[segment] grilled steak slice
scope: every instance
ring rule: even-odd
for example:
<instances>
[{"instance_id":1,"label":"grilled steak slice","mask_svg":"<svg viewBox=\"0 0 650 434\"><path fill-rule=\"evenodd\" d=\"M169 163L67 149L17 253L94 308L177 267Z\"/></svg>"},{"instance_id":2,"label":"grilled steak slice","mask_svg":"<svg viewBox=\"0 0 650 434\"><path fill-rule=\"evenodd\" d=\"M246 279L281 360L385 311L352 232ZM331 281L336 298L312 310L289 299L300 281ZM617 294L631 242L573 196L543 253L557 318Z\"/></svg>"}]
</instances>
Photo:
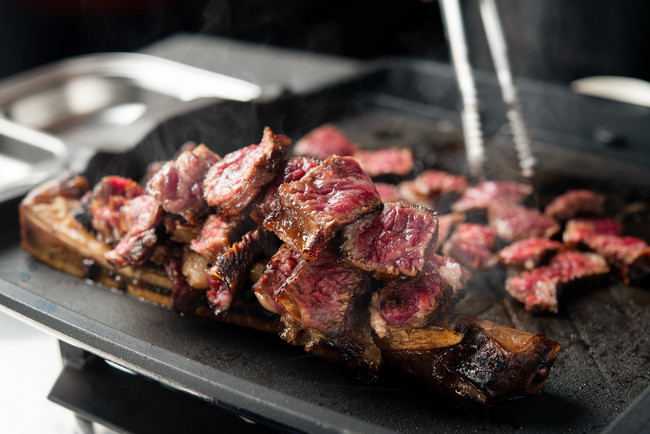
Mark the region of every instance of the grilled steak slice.
<instances>
[{"instance_id":1,"label":"grilled steak slice","mask_svg":"<svg viewBox=\"0 0 650 434\"><path fill-rule=\"evenodd\" d=\"M621 223L611 218L601 218L593 217L591 218L578 218L569 220L566 224L562 237L563 242L569 247L584 247L584 239L594 234L621 236L623 232L623 227Z\"/></svg>"},{"instance_id":2,"label":"grilled steak slice","mask_svg":"<svg viewBox=\"0 0 650 434\"><path fill-rule=\"evenodd\" d=\"M193 316L199 307L206 305L206 291L193 289L188 283L182 271L183 263L179 253L175 251L166 255L167 259L164 265L167 274L173 286L172 299L172 305L173 309L182 315Z\"/></svg>"},{"instance_id":3,"label":"grilled steak slice","mask_svg":"<svg viewBox=\"0 0 650 434\"><path fill-rule=\"evenodd\" d=\"M465 289L469 274L466 270L451 258L434 255L425 263L423 276L419 279L399 280L390 281L383 286L378 293L374 294L370 309L372 328L379 337L384 338L390 333L390 328L400 327L417 328L426 326L433 315L439 311L449 309L454 305L460 294Z\"/></svg>"},{"instance_id":4,"label":"grilled steak slice","mask_svg":"<svg viewBox=\"0 0 650 434\"><path fill-rule=\"evenodd\" d=\"M639 238L630 236L621 237L614 235L609 235L593 234L585 238L583 242L589 249L602 255L613 268L619 277L628 285L634 282L645 282L650 272L650 246L643 240Z\"/></svg>"},{"instance_id":5,"label":"grilled steak slice","mask_svg":"<svg viewBox=\"0 0 650 434\"><path fill-rule=\"evenodd\" d=\"M393 174L398 175L408 175L413 169L413 155L411 149L401 148L388 148L377 150L363 150L357 151L352 155L359 163L363 170L372 177L376 176Z\"/></svg>"},{"instance_id":6,"label":"grilled steak slice","mask_svg":"<svg viewBox=\"0 0 650 434\"><path fill-rule=\"evenodd\" d=\"M243 226L244 216L240 215L234 216L225 216L214 214L210 214L202 226L200 235L190 242L190 248L195 252L204 257L210 262L214 261L215 257L225 251L238 237Z\"/></svg>"},{"instance_id":7,"label":"grilled steak slice","mask_svg":"<svg viewBox=\"0 0 650 434\"><path fill-rule=\"evenodd\" d=\"M487 403L509 398L516 394L535 394L543 387L560 348L559 344L539 335L518 330L484 320L475 319L460 313L441 313L432 319L430 327L416 331L427 337L418 341L419 345L412 347L409 342L414 338L407 334L395 335L391 341L380 341L382 354L387 362L428 382L454 401L464 406L474 402ZM410 337L404 345L402 340L406 335Z\"/></svg>"},{"instance_id":8,"label":"grilled steak slice","mask_svg":"<svg viewBox=\"0 0 650 434\"><path fill-rule=\"evenodd\" d=\"M452 205L452 210L458 212L463 212L473 210L487 209L490 204L497 202L504 202L519 203L533 192L533 188L531 186L509 181L487 181L466 189L460 199Z\"/></svg>"},{"instance_id":9,"label":"grilled steak slice","mask_svg":"<svg viewBox=\"0 0 650 434\"><path fill-rule=\"evenodd\" d=\"M263 273L253 286L253 290L261 305L270 312L281 314L286 312L281 303L276 301L276 294L292 274L298 263L301 258L300 254L296 252L285 244L278 251L269 261Z\"/></svg>"},{"instance_id":10,"label":"grilled steak slice","mask_svg":"<svg viewBox=\"0 0 650 434\"><path fill-rule=\"evenodd\" d=\"M498 254L499 260L507 266L519 269L531 270L546 262L550 257L563 248L563 244L557 241L551 240L544 238L530 238L524 240L518 241L502 249Z\"/></svg>"},{"instance_id":11,"label":"grilled steak slice","mask_svg":"<svg viewBox=\"0 0 650 434\"><path fill-rule=\"evenodd\" d=\"M90 185L87 179L71 172L65 172L53 179L45 182L34 189L27 194L23 201L24 203L32 205L40 203L47 203L52 201L58 197L75 200L79 200L90 191Z\"/></svg>"},{"instance_id":12,"label":"grilled steak slice","mask_svg":"<svg viewBox=\"0 0 650 434\"><path fill-rule=\"evenodd\" d=\"M577 283L583 282L588 279L593 280L601 277L609 273L609 268L604 258L597 254L572 251L566 251L555 256L548 265L537 268L531 271L527 271L518 276L511 276L506 281L506 289L509 294L525 305L526 310L534 312L548 311L554 313L558 312L558 301L561 292L566 290Z\"/></svg>"},{"instance_id":13,"label":"grilled steak slice","mask_svg":"<svg viewBox=\"0 0 650 434\"><path fill-rule=\"evenodd\" d=\"M419 174L414 180L401 182L399 187L400 191L405 198L416 203L428 202L434 205L438 205L443 197L456 198L466 190L468 185L467 180L462 176L453 175L444 171L438 170L428 170Z\"/></svg>"},{"instance_id":14,"label":"grilled steak slice","mask_svg":"<svg viewBox=\"0 0 650 434\"><path fill-rule=\"evenodd\" d=\"M510 243L528 238L551 238L561 231L559 224L552 218L542 213L535 209L516 204L500 202L493 204L488 207L488 220L490 227L494 230L498 237Z\"/></svg>"},{"instance_id":15,"label":"grilled steak slice","mask_svg":"<svg viewBox=\"0 0 650 434\"><path fill-rule=\"evenodd\" d=\"M382 205L381 200L369 176L363 172L354 158L333 156L311 170L300 180L279 186L278 206L273 213L265 219L264 226L270 230L291 247L311 260L316 260L324 247L340 228Z\"/></svg>"},{"instance_id":16,"label":"grilled steak slice","mask_svg":"<svg viewBox=\"0 0 650 434\"><path fill-rule=\"evenodd\" d=\"M313 130L298 141L293 149L293 154L299 156L304 156L317 158L323 160L333 155L344 156L350 156L358 150L358 145L349 140L347 136L337 128L330 124L326 124Z\"/></svg>"},{"instance_id":17,"label":"grilled steak slice","mask_svg":"<svg viewBox=\"0 0 650 434\"><path fill-rule=\"evenodd\" d=\"M343 231L344 242L342 250L345 263L359 272L371 274L378 279L394 279L401 276L413 277L421 274L424 264L435 246L437 238L438 223L436 213L425 207L404 202L388 203L378 212L366 216L347 226Z\"/></svg>"},{"instance_id":18,"label":"grilled steak slice","mask_svg":"<svg viewBox=\"0 0 650 434\"><path fill-rule=\"evenodd\" d=\"M472 223L462 223L457 226L455 231L445 243L442 250L443 255L452 257L461 264L467 267L477 269L486 269L491 267L496 264L497 259L495 255L496 243L496 234L490 227Z\"/></svg>"},{"instance_id":19,"label":"grilled steak slice","mask_svg":"<svg viewBox=\"0 0 650 434\"><path fill-rule=\"evenodd\" d=\"M402 198L397 185L393 184L386 183L380 182L375 182L374 185L381 198L382 202L386 203L391 202L395 202L401 200Z\"/></svg>"},{"instance_id":20,"label":"grilled steak slice","mask_svg":"<svg viewBox=\"0 0 650 434\"><path fill-rule=\"evenodd\" d=\"M141 195L126 202L119 210L121 229L126 233L115 247L105 254L106 259L116 267L121 268L125 266L140 265L148 260L158 240L156 229L162 222L162 208L160 204L154 197L147 195Z\"/></svg>"},{"instance_id":21,"label":"grilled steak slice","mask_svg":"<svg viewBox=\"0 0 650 434\"><path fill-rule=\"evenodd\" d=\"M251 218L257 223L261 225L266 217L275 210L278 197L278 188L283 184L295 181L302 179L309 170L319 165L320 161L312 158L304 157L294 157L284 162L278 174L275 178L269 185L263 197L254 204L251 211Z\"/></svg>"},{"instance_id":22,"label":"grilled steak slice","mask_svg":"<svg viewBox=\"0 0 650 434\"><path fill-rule=\"evenodd\" d=\"M452 213L448 214L438 215L438 236L437 249L440 250L445 242L446 241L456 225L463 222L465 218L464 214L460 213Z\"/></svg>"},{"instance_id":23,"label":"grilled steak slice","mask_svg":"<svg viewBox=\"0 0 650 434\"><path fill-rule=\"evenodd\" d=\"M223 253L217 256L212 266L208 271L208 281L210 288L207 292L208 301L217 315L229 309L233 300L246 284L250 269L257 260L265 255L268 243L272 242L272 234L262 228L258 228L245 234L240 241L233 244Z\"/></svg>"},{"instance_id":24,"label":"grilled steak slice","mask_svg":"<svg viewBox=\"0 0 650 434\"><path fill-rule=\"evenodd\" d=\"M284 136L274 134L267 126L260 145L251 145L225 155L223 159L212 166L207 173L203 182L204 197L208 204L216 208L218 214L229 215L235 215L242 212L275 176L290 144L290 140Z\"/></svg>"},{"instance_id":25,"label":"grilled steak slice","mask_svg":"<svg viewBox=\"0 0 650 434\"><path fill-rule=\"evenodd\" d=\"M585 189L576 189L567 191L561 195L554 198L546 207L544 213L558 220L563 221L579 216L596 216L604 214L605 196Z\"/></svg>"},{"instance_id":26,"label":"grilled steak slice","mask_svg":"<svg viewBox=\"0 0 650 434\"><path fill-rule=\"evenodd\" d=\"M182 152L173 160L166 162L158 172L154 174L148 182L146 187L147 193L160 201L164 209L169 213L180 215L190 223L194 223L206 213L208 208L203 197L203 181L210 167L219 161L220 157L203 145L196 146L193 142L185 145Z\"/></svg>"},{"instance_id":27,"label":"grilled steak slice","mask_svg":"<svg viewBox=\"0 0 650 434\"><path fill-rule=\"evenodd\" d=\"M133 180L117 176L106 176L99 181L95 187L82 198L77 209L73 213L74 217L88 229L94 231L99 239L108 244L116 244L124 234L124 230L120 227L120 209L127 201L143 194L143 189Z\"/></svg>"}]
</instances>

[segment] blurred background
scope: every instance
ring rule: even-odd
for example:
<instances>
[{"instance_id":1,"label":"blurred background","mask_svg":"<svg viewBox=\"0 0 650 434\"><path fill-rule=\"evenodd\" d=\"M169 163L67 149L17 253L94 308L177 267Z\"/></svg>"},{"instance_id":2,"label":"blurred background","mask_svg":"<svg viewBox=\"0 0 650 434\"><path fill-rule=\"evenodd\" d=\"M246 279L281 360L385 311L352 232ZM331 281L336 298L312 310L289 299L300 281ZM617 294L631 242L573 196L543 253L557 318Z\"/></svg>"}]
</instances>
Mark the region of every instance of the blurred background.
<instances>
[{"instance_id":1,"label":"blurred background","mask_svg":"<svg viewBox=\"0 0 650 434\"><path fill-rule=\"evenodd\" d=\"M55 60L84 53L108 51L133 51L172 34L181 32L215 35L246 41L361 59L390 55L414 56L446 61L448 56L438 4L434 1L408 0L397 1L283 0L3 0L0 4L0 78ZM650 11L650 2L639 0L608 1L602 0L498 0L498 5L506 32L515 75L556 82L569 82L577 78L593 75L618 75L650 79L650 58L647 54L647 42L650 38L650 27L645 24ZM491 64L478 14L477 0L461 1L464 9L473 65L482 69L491 69Z\"/></svg>"}]
</instances>

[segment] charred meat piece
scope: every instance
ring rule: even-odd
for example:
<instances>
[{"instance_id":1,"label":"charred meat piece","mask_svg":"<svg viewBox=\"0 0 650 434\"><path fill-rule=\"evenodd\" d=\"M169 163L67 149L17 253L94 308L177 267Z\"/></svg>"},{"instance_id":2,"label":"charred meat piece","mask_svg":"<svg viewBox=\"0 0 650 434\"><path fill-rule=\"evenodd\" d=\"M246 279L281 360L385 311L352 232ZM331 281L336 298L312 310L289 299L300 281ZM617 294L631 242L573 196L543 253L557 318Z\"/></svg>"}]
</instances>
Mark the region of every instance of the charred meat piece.
<instances>
[{"instance_id":1,"label":"charred meat piece","mask_svg":"<svg viewBox=\"0 0 650 434\"><path fill-rule=\"evenodd\" d=\"M251 211L251 217L257 224L262 224L265 218L275 210L278 197L278 188L283 184L295 181L302 179L308 171L320 164L320 161L309 157L294 157L284 162L278 174L275 178L269 185L263 197L254 204Z\"/></svg>"},{"instance_id":2,"label":"charred meat piece","mask_svg":"<svg viewBox=\"0 0 650 434\"><path fill-rule=\"evenodd\" d=\"M382 338L388 336L390 327L401 327L418 328L426 326L435 312L451 308L455 303L461 292L465 289L469 274L466 270L451 258L434 255L425 263L423 276L419 279L399 280L390 281L383 286L378 293L374 294L371 309L371 322L373 329L378 336Z\"/></svg>"},{"instance_id":3,"label":"charred meat piece","mask_svg":"<svg viewBox=\"0 0 650 434\"><path fill-rule=\"evenodd\" d=\"M352 155L359 163L363 170L372 177L376 176L393 174L398 175L408 175L413 169L413 155L411 150L406 148L388 148L377 150L363 150L357 151Z\"/></svg>"},{"instance_id":4,"label":"charred meat piece","mask_svg":"<svg viewBox=\"0 0 650 434\"><path fill-rule=\"evenodd\" d=\"M464 176L453 175L444 171L438 170L427 170L418 175L414 180L401 182L399 186L400 191L405 198L416 203L428 202L435 206L439 203L442 197L458 197L467 189L468 185L467 181Z\"/></svg>"},{"instance_id":5,"label":"charred meat piece","mask_svg":"<svg viewBox=\"0 0 650 434\"><path fill-rule=\"evenodd\" d=\"M381 206L381 200L370 178L353 158L333 156L311 170L300 180L281 185L278 191L278 208L264 220L264 226L270 230L291 247L311 260L316 260L321 250L340 228Z\"/></svg>"},{"instance_id":6,"label":"charred meat piece","mask_svg":"<svg viewBox=\"0 0 650 434\"><path fill-rule=\"evenodd\" d=\"M199 307L206 305L206 291L196 290L189 285L182 272L182 260L177 252L167 254L167 260L164 265L165 269L173 288L172 297L172 306L175 311L182 315L193 316Z\"/></svg>"},{"instance_id":7,"label":"charred meat piece","mask_svg":"<svg viewBox=\"0 0 650 434\"><path fill-rule=\"evenodd\" d=\"M452 210L458 212L473 210L487 209L490 204L497 202L504 202L519 203L531 194L533 190L531 186L510 181L487 181L466 189L460 199L452 205Z\"/></svg>"},{"instance_id":8,"label":"charred meat piece","mask_svg":"<svg viewBox=\"0 0 650 434\"><path fill-rule=\"evenodd\" d=\"M558 300L562 292L579 283L589 280L595 280L609 273L609 268L604 258L598 254L573 251L566 251L555 256L548 265L537 268L531 271L527 271L518 276L511 276L506 281L506 289L509 294L525 305L526 310L534 312L541 312L545 311L557 313L558 309Z\"/></svg>"},{"instance_id":9,"label":"charred meat piece","mask_svg":"<svg viewBox=\"0 0 650 434\"><path fill-rule=\"evenodd\" d=\"M560 344L539 335L518 330L484 320L475 319L463 314L445 312L435 316L428 327L417 331L425 336L414 349L410 344L414 337L405 333L380 342L382 353L386 361L415 376L420 377L456 402L463 406L476 402L484 404L526 394L535 394L543 387L560 349ZM406 341L401 339L408 336Z\"/></svg>"},{"instance_id":10,"label":"charred meat piece","mask_svg":"<svg viewBox=\"0 0 650 434\"><path fill-rule=\"evenodd\" d=\"M270 260L267 265L265 270L253 286L253 290L261 305L269 311L274 313L283 314L285 311L281 304L275 300L276 294L292 274L298 263L301 258L300 254L296 252L285 244L278 251Z\"/></svg>"},{"instance_id":11,"label":"charred meat piece","mask_svg":"<svg viewBox=\"0 0 650 434\"><path fill-rule=\"evenodd\" d=\"M594 234L585 238L583 242L589 249L603 256L612 267L620 278L628 285L634 282L645 282L650 273L650 246L643 240L637 237L627 236L623 237L612 235Z\"/></svg>"},{"instance_id":12,"label":"charred meat piece","mask_svg":"<svg viewBox=\"0 0 650 434\"><path fill-rule=\"evenodd\" d=\"M156 229L162 222L162 206L154 197L147 195L141 195L126 202L119 210L121 229L126 233L115 247L105 254L106 259L117 268L121 268L125 266L140 265L148 260L158 240Z\"/></svg>"},{"instance_id":13,"label":"charred meat piece","mask_svg":"<svg viewBox=\"0 0 650 434\"><path fill-rule=\"evenodd\" d=\"M79 200L90 190L90 185L85 177L69 172L65 172L51 180L47 181L30 191L24 199L24 203L34 204L50 202L53 198L60 197L68 199Z\"/></svg>"},{"instance_id":14,"label":"charred meat piece","mask_svg":"<svg viewBox=\"0 0 650 434\"><path fill-rule=\"evenodd\" d=\"M605 196L589 190L581 189L569 190L559 196L555 197L546 207L544 213L558 220L563 221L579 216L598 216L604 213Z\"/></svg>"},{"instance_id":15,"label":"charred meat piece","mask_svg":"<svg viewBox=\"0 0 650 434\"><path fill-rule=\"evenodd\" d=\"M293 154L299 156L304 156L317 158L323 160L333 155L344 156L351 156L359 149L358 145L354 143L342 132L337 128L330 124L326 124L313 130L298 141L293 149Z\"/></svg>"},{"instance_id":16,"label":"charred meat piece","mask_svg":"<svg viewBox=\"0 0 650 434\"><path fill-rule=\"evenodd\" d=\"M584 239L594 234L621 236L623 232L623 227L621 223L611 218L604 218L593 217L591 218L578 218L569 220L566 224L562 237L563 242L569 247L584 247Z\"/></svg>"},{"instance_id":17,"label":"charred meat piece","mask_svg":"<svg viewBox=\"0 0 650 434\"><path fill-rule=\"evenodd\" d=\"M271 242L272 234L262 228L258 228L245 234L240 241L233 244L223 253L217 256L212 266L208 271L208 281L210 288L207 293L208 300L215 313L219 314L228 310L232 302L247 282L249 270L258 259L264 256L267 249L267 244Z\"/></svg>"},{"instance_id":18,"label":"charred meat piece","mask_svg":"<svg viewBox=\"0 0 650 434\"><path fill-rule=\"evenodd\" d=\"M127 201L143 194L144 190L140 187L138 183L128 178L117 176L106 176L99 181L94 188L81 199L79 206L73 213L74 217L88 229L94 231L101 240L108 244L116 244L124 234L120 224L120 209Z\"/></svg>"},{"instance_id":19,"label":"charred meat piece","mask_svg":"<svg viewBox=\"0 0 650 434\"><path fill-rule=\"evenodd\" d=\"M449 214L438 215L438 240L437 245L439 250L441 249L445 241L446 241L456 225L463 222L465 218L464 214L460 213L451 213Z\"/></svg>"},{"instance_id":20,"label":"charred meat piece","mask_svg":"<svg viewBox=\"0 0 650 434\"><path fill-rule=\"evenodd\" d=\"M244 217L239 215L237 216L225 216L214 214L210 214L202 226L200 235L190 243L190 248L195 252L204 257L210 262L214 261L215 257L223 252L237 239L243 223Z\"/></svg>"},{"instance_id":21,"label":"charred meat piece","mask_svg":"<svg viewBox=\"0 0 650 434\"><path fill-rule=\"evenodd\" d=\"M486 269L491 267L496 264L497 259L495 255L496 245L496 234L490 227L472 223L462 223L457 226L455 231L443 246L442 253L446 256L450 256L466 267L477 269Z\"/></svg>"},{"instance_id":22,"label":"charred meat piece","mask_svg":"<svg viewBox=\"0 0 650 434\"><path fill-rule=\"evenodd\" d=\"M551 240L544 238L530 238L524 240L518 241L502 249L498 255L500 261L507 266L519 269L532 270L548 260L550 257L563 248L563 244L557 241Z\"/></svg>"},{"instance_id":23,"label":"charred meat piece","mask_svg":"<svg viewBox=\"0 0 650 434\"><path fill-rule=\"evenodd\" d=\"M518 204L503 202L491 204L488 208L488 220L490 227L494 230L498 237L510 243L528 238L551 238L561 231L559 224L552 218L532 208L528 208Z\"/></svg>"},{"instance_id":24,"label":"charred meat piece","mask_svg":"<svg viewBox=\"0 0 650 434\"><path fill-rule=\"evenodd\" d=\"M342 247L343 256L346 264L359 272L367 273L378 279L394 279L400 277L414 277L421 274L425 263L435 246L437 239L438 221L435 213L425 207L404 202L388 203L378 212L368 215L345 227L343 231L344 243Z\"/></svg>"},{"instance_id":25,"label":"charred meat piece","mask_svg":"<svg viewBox=\"0 0 650 434\"><path fill-rule=\"evenodd\" d=\"M225 155L223 159L212 166L207 173L203 182L204 197L208 204L216 208L217 213L225 215L235 215L241 213L276 175L287 150L290 145L290 140L284 136L275 134L266 126L261 143L257 145L251 145Z\"/></svg>"},{"instance_id":26,"label":"charred meat piece","mask_svg":"<svg viewBox=\"0 0 650 434\"><path fill-rule=\"evenodd\" d=\"M166 212L180 215L191 223L195 222L207 212L207 206L203 197L203 181L209 169L220 160L219 156L211 151L204 145L197 146L192 143L185 146L183 151L174 159L165 163L159 171L151 177L146 187L147 193L159 200Z\"/></svg>"}]
</instances>

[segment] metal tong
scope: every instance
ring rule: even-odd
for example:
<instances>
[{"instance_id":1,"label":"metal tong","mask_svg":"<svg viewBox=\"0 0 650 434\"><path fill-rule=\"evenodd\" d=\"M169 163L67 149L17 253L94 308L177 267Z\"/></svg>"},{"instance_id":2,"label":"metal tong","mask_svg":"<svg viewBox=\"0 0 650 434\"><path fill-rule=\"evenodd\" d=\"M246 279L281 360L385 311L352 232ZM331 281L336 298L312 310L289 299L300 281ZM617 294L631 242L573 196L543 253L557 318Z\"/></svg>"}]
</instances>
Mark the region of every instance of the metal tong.
<instances>
[{"instance_id":1,"label":"metal tong","mask_svg":"<svg viewBox=\"0 0 650 434\"><path fill-rule=\"evenodd\" d=\"M479 178L484 176L483 170L485 155L483 135L478 106L477 90L468 57L468 49L459 0L439 0L452 59L462 100L461 118L470 175ZM522 175L528 178L532 177L536 162L531 149L531 141L524 114L512 76L503 29L494 0L479 0L481 17L486 33L486 37L501 89L502 98L504 102Z\"/></svg>"}]
</instances>

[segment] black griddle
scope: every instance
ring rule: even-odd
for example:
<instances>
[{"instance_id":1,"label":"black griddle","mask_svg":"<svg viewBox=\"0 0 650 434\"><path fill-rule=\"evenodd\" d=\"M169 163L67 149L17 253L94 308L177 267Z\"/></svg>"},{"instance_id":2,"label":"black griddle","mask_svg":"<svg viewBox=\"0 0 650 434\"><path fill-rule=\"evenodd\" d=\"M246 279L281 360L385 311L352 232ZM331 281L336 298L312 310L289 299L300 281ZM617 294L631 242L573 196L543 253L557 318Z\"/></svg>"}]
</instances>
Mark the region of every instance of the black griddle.
<instances>
[{"instance_id":1,"label":"black griddle","mask_svg":"<svg viewBox=\"0 0 650 434\"><path fill-rule=\"evenodd\" d=\"M523 429L529 432L569 431L600 432L639 398L650 384L650 290L634 286L626 287L615 279L566 299L558 316L531 315L504 293L501 270L477 274L458 308L470 314L533 332L542 333L564 345L542 393L473 411L459 410L418 380L388 369L376 380L328 364L270 335L199 318L184 318L168 310L50 268L20 250L15 202L2 204L0 264L0 305L40 325L66 341L168 386L185 391L249 418L287 430L314 432L463 432L474 431L507 432ZM286 93L272 100L254 103L225 102L164 122L133 150L121 155L99 154L90 163L86 174L93 181L108 173L139 177L150 161L169 158L185 140L203 142L222 155L239 147L258 142L264 125L296 139L315 126L331 121L367 147L395 145L412 146L418 156L418 168L435 167L462 173L465 169L456 108L458 98L450 68L430 62L394 60L372 64L364 74L311 93ZM618 143L600 143L593 139L594 128L618 129L617 118L638 108L577 97L559 87L522 83L522 101L541 106L527 107L540 164L534 183L537 193L532 203L542 206L555 194L574 187L589 187L605 193L612 212L624 213L630 232L650 240L647 202L650 197L649 161L638 138L643 136L644 122L626 119ZM519 179L496 85L492 76L478 74L479 91L489 106L483 107L488 144L490 177Z\"/></svg>"}]
</instances>

